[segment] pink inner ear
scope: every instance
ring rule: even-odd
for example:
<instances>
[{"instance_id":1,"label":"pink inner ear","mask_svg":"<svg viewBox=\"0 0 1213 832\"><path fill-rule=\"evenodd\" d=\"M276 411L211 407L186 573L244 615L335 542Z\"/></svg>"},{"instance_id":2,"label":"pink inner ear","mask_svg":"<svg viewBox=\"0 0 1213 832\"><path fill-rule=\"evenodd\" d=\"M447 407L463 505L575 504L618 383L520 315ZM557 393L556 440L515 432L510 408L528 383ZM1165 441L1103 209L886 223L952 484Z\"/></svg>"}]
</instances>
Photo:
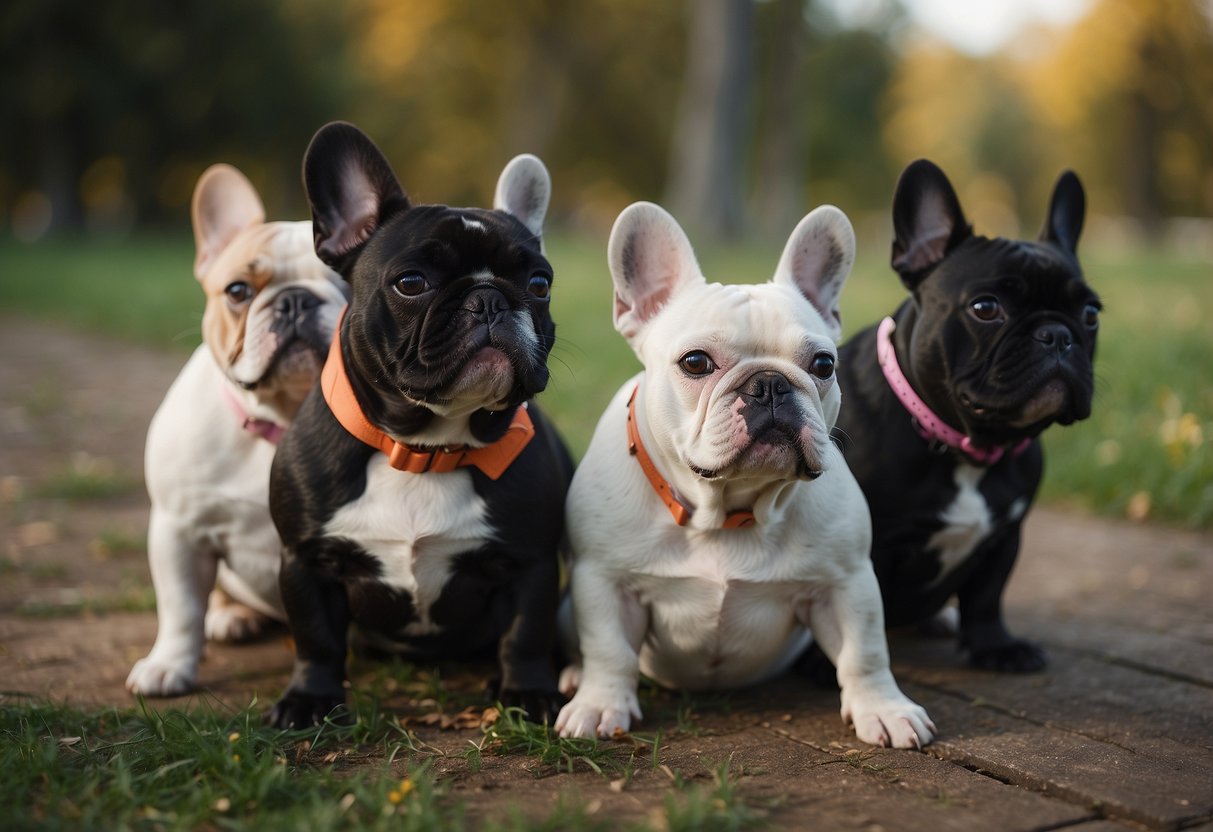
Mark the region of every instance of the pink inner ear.
<instances>
[{"instance_id":1,"label":"pink inner ear","mask_svg":"<svg viewBox=\"0 0 1213 832\"><path fill-rule=\"evenodd\" d=\"M372 191L364 191L345 192L348 196L329 230L329 235L318 247L318 252L326 255L339 256L351 250L367 240L378 226L380 202L378 196ZM370 184L362 177L358 176L368 188Z\"/></svg>"},{"instance_id":2,"label":"pink inner ear","mask_svg":"<svg viewBox=\"0 0 1213 832\"><path fill-rule=\"evenodd\" d=\"M946 252L947 243L951 236L952 230L950 226L921 230L911 243L910 247L904 251L894 264L896 268L906 271L917 271L928 267L942 260Z\"/></svg>"}]
</instances>

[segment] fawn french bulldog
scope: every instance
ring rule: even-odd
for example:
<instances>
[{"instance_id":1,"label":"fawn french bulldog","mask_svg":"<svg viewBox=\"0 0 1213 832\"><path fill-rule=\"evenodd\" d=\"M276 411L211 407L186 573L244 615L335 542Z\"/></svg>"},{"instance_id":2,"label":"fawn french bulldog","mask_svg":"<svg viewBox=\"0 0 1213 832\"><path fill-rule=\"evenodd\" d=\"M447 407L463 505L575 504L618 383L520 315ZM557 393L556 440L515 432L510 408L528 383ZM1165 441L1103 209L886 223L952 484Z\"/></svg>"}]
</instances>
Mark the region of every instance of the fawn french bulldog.
<instances>
[{"instance_id":1,"label":"fawn french bulldog","mask_svg":"<svg viewBox=\"0 0 1213 832\"><path fill-rule=\"evenodd\" d=\"M193 271L207 297L202 326L203 340L169 390L148 431L144 471L151 501L148 552L157 603L158 633L151 653L133 666L126 683L129 691L154 696L172 696L194 688L205 638L237 642L257 635L270 619L285 620L278 591L279 541L268 511L268 480L275 444L317 379L340 311L345 305L344 282L317 258L311 246L311 222L266 222L262 202L250 182L231 165L214 165L201 175L192 200L192 216L197 252Z\"/></svg>"}]
</instances>

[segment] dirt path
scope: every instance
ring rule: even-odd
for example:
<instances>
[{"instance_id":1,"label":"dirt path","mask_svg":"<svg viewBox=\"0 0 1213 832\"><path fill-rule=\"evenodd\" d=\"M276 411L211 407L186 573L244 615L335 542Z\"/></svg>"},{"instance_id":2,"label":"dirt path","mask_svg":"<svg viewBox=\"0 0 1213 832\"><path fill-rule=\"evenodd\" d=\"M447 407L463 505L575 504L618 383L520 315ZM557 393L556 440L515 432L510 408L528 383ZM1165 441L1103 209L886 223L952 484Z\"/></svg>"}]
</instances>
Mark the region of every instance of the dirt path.
<instances>
[{"instance_id":1,"label":"dirt path","mask_svg":"<svg viewBox=\"0 0 1213 832\"><path fill-rule=\"evenodd\" d=\"M1213 827L1213 564L1213 537L1037 509L1028 522L1023 556L1007 596L1008 618L1017 631L1046 643L1054 663L1045 674L1012 678L964 670L949 643L894 633L894 669L909 694L927 706L943 733L928 754L863 749L837 719L837 696L790 677L760 690L690 700L668 694L649 694L644 731L662 731L661 766L638 768L624 786L589 771L537 779L527 758L486 757L477 771L462 756L476 731L421 730L425 739L448 753L435 768L477 812L515 803L543 813L571 794L602 817L645 819L662 806L672 776L707 782L716 764L729 759L741 793L780 827L883 829L1114 829L1126 824L1158 828ZM147 652L156 626L144 548L148 505L142 486L142 443L148 419L185 357L176 353L157 353L8 316L0 317L0 676L1 703L21 693L85 703L130 704L122 683L133 661ZM279 695L292 659L283 635L246 647L210 647L200 675L208 694L243 707L254 695L264 704ZM442 678L454 688L476 684L457 672Z\"/></svg>"}]
</instances>

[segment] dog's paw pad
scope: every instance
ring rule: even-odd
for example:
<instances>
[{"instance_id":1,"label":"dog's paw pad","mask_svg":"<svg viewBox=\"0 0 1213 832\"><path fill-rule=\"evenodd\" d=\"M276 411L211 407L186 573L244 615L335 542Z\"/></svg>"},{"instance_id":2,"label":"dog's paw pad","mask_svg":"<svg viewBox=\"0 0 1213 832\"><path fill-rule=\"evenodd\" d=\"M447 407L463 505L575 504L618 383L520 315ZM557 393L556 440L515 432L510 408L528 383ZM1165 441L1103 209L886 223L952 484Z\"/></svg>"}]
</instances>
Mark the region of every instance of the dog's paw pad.
<instances>
[{"instance_id":1,"label":"dog's paw pad","mask_svg":"<svg viewBox=\"0 0 1213 832\"><path fill-rule=\"evenodd\" d=\"M581 685L582 673L582 669L580 665L571 664L565 667L560 674L558 684L558 689L560 693L567 697L573 697Z\"/></svg>"},{"instance_id":2,"label":"dog's paw pad","mask_svg":"<svg viewBox=\"0 0 1213 832\"><path fill-rule=\"evenodd\" d=\"M517 707L523 710L527 720L539 724L551 724L564 703L566 699L556 691L540 690L519 690L503 689L500 698L501 703L507 707Z\"/></svg>"},{"instance_id":3,"label":"dog's paw pad","mask_svg":"<svg viewBox=\"0 0 1213 832\"><path fill-rule=\"evenodd\" d=\"M1047 665L1047 658L1044 650L1036 644L1022 640L1016 640L995 647L971 650L970 665L981 669L1012 673L1024 673L1040 671Z\"/></svg>"},{"instance_id":4,"label":"dog's paw pad","mask_svg":"<svg viewBox=\"0 0 1213 832\"><path fill-rule=\"evenodd\" d=\"M589 738L593 737L614 738L629 731L632 717L639 719L641 715L634 695L617 699L612 697L589 697L582 692L562 708L555 722L555 730L563 737L574 737Z\"/></svg>"},{"instance_id":5,"label":"dog's paw pad","mask_svg":"<svg viewBox=\"0 0 1213 832\"><path fill-rule=\"evenodd\" d=\"M205 638L216 642L227 643L237 643L246 642L257 638L265 633L272 623L271 619L263 614L245 605L224 597L220 598L217 591L211 595L204 621Z\"/></svg>"},{"instance_id":6,"label":"dog's paw pad","mask_svg":"<svg viewBox=\"0 0 1213 832\"><path fill-rule=\"evenodd\" d=\"M333 696L323 695L315 696L294 691L288 691L274 706L265 720L273 727L286 730L311 727L323 724L326 718L331 716L339 721L344 714L345 696Z\"/></svg>"},{"instance_id":7,"label":"dog's paw pad","mask_svg":"<svg viewBox=\"0 0 1213 832\"><path fill-rule=\"evenodd\" d=\"M937 731L936 727L923 708L906 698L874 702L860 708L856 708L851 717L857 737L864 742L877 746L907 749L920 749L932 741Z\"/></svg>"},{"instance_id":8,"label":"dog's paw pad","mask_svg":"<svg viewBox=\"0 0 1213 832\"><path fill-rule=\"evenodd\" d=\"M196 671L187 664L171 663L162 662L146 657L137 662L129 673L125 685L129 693L155 697L170 697L186 694L195 689Z\"/></svg>"}]
</instances>

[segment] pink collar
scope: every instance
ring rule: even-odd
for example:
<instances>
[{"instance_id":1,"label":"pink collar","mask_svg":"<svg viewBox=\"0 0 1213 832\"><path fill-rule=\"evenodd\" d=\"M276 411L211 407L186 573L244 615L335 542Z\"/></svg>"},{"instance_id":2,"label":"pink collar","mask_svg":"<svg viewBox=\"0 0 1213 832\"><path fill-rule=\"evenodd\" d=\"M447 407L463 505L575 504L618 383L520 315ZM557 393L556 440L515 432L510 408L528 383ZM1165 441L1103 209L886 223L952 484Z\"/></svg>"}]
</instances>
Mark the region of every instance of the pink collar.
<instances>
[{"instance_id":1,"label":"pink collar","mask_svg":"<svg viewBox=\"0 0 1213 832\"><path fill-rule=\"evenodd\" d=\"M278 423L271 420L256 418L250 415L233 391L227 382L221 385L225 400L231 409L242 423L242 428L247 432L272 444L277 445L285 432L285 427Z\"/></svg>"},{"instance_id":2,"label":"pink collar","mask_svg":"<svg viewBox=\"0 0 1213 832\"><path fill-rule=\"evenodd\" d=\"M978 464L993 465L1002 458L1007 449L1001 446L981 448L974 445L970 437L949 426L928 407L915 392L899 366L891 337L896 325L890 316L881 321L877 333L877 348L878 360L887 382L901 403L911 415L915 426L923 438L961 451ZM1014 457L1022 454L1031 445L1031 439L1025 438L1009 450Z\"/></svg>"}]
</instances>

